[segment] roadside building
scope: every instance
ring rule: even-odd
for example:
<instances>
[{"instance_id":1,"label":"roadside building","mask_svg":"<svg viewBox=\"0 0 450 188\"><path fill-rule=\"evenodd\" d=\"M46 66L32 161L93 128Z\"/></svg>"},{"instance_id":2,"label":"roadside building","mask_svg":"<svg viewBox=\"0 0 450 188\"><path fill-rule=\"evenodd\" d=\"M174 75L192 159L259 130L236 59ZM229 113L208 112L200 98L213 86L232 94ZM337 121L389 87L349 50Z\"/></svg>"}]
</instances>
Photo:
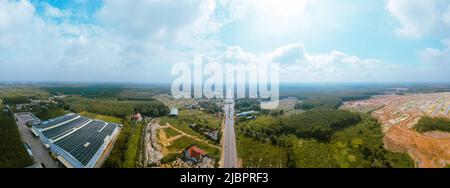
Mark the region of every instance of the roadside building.
<instances>
[{"instance_id":1,"label":"roadside building","mask_svg":"<svg viewBox=\"0 0 450 188\"><path fill-rule=\"evenodd\" d=\"M132 120L137 122L141 122L143 119L142 115L139 113L135 113L137 114L133 115Z\"/></svg>"},{"instance_id":2,"label":"roadside building","mask_svg":"<svg viewBox=\"0 0 450 188\"><path fill-rule=\"evenodd\" d=\"M173 107L170 111L170 116L178 116L178 109L174 108Z\"/></svg>"},{"instance_id":3,"label":"roadside building","mask_svg":"<svg viewBox=\"0 0 450 188\"><path fill-rule=\"evenodd\" d=\"M246 117L250 115L256 114L260 113L256 111L246 111L248 112L244 112L236 114L237 116L242 117Z\"/></svg>"},{"instance_id":4,"label":"roadside building","mask_svg":"<svg viewBox=\"0 0 450 188\"><path fill-rule=\"evenodd\" d=\"M206 153L197 146L195 145L192 146L185 150L184 155L187 159L195 163L201 162L202 158L206 157Z\"/></svg>"},{"instance_id":5,"label":"roadside building","mask_svg":"<svg viewBox=\"0 0 450 188\"><path fill-rule=\"evenodd\" d=\"M91 119L72 113L42 122L41 124L32 126L32 131L37 134L43 143L62 164L68 168L94 168L100 160L98 160L108 152L108 148L112 148L115 139L119 133L121 125L104 121Z\"/></svg>"}]
</instances>

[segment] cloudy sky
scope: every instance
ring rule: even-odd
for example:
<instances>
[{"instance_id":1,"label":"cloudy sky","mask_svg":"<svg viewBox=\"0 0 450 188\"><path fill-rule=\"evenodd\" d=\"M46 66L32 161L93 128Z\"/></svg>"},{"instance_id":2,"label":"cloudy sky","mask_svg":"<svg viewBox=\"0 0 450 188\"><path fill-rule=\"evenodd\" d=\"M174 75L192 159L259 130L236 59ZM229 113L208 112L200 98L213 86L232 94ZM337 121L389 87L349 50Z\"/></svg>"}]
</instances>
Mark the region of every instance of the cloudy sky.
<instances>
[{"instance_id":1,"label":"cloudy sky","mask_svg":"<svg viewBox=\"0 0 450 188\"><path fill-rule=\"evenodd\" d=\"M0 81L80 81L103 82L169 82L175 79L169 72L175 63L191 63L196 55L222 63L241 63L267 61L279 63L282 71L281 82L397 82L420 81L450 81L450 0L382 0L372 1L350 0L146 0L125 1L121 0L0 0Z\"/></svg>"}]
</instances>

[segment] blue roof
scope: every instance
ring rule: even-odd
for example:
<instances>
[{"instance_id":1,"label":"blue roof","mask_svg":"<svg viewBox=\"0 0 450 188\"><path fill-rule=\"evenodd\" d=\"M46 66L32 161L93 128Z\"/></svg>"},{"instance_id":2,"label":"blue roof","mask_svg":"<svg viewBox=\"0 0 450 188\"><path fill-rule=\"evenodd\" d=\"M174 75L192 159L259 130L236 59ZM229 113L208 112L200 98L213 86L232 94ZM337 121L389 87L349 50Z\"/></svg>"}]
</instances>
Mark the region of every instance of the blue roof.
<instances>
[{"instance_id":1,"label":"blue roof","mask_svg":"<svg viewBox=\"0 0 450 188\"><path fill-rule=\"evenodd\" d=\"M42 124L42 126L38 127L42 132L42 136L51 140L56 145L75 158L79 162L85 166L88 165L89 162L99 150L104 143L106 138L112 135L118 126L118 124L106 122L99 120L94 120L74 114L64 115Z\"/></svg>"}]
</instances>

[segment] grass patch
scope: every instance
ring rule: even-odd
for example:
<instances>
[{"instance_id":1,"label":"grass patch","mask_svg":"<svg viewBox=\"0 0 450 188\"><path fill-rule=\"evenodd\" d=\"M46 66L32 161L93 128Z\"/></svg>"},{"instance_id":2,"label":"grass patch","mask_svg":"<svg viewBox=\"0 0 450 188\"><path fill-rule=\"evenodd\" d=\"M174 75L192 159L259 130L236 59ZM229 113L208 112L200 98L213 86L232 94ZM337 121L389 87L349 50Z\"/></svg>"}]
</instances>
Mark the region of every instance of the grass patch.
<instances>
[{"instance_id":1,"label":"grass patch","mask_svg":"<svg viewBox=\"0 0 450 188\"><path fill-rule=\"evenodd\" d=\"M177 158L181 157L182 154L180 153L170 153L166 155L161 159L161 163L164 164L172 163L173 161L177 160Z\"/></svg>"},{"instance_id":2,"label":"grass patch","mask_svg":"<svg viewBox=\"0 0 450 188\"><path fill-rule=\"evenodd\" d=\"M85 111L81 112L78 114L92 119L96 119L104 121L109 122L120 124L122 123L123 119L115 117L104 115L93 113Z\"/></svg>"},{"instance_id":3,"label":"grass patch","mask_svg":"<svg viewBox=\"0 0 450 188\"><path fill-rule=\"evenodd\" d=\"M26 88L20 88L20 87L1 89L0 92L0 97L15 97L19 96L24 97L35 97L41 99L46 99L50 96L48 92L35 88L27 86Z\"/></svg>"},{"instance_id":4,"label":"grass patch","mask_svg":"<svg viewBox=\"0 0 450 188\"><path fill-rule=\"evenodd\" d=\"M37 117L42 120L47 120L55 118L61 116L65 115L67 113L62 109L57 108L55 109L48 109L39 111L34 113L36 116Z\"/></svg>"},{"instance_id":5,"label":"grass patch","mask_svg":"<svg viewBox=\"0 0 450 188\"><path fill-rule=\"evenodd\" d=\"M175 129L170 128L166 128L165 130L164 128L164 131L167 137L171 138L177 136L181 134L182 133L178 133L180 132L173 130Z\"/></svg>"},{"instance_id":6,"label":"grass patch","mask_svg":"<svg viewBox=\"0 0 450 188\"><path fill-rule=\"evenodd\" d=\"M102 118L102 120L108 120L112 122L121 120L123 126L120 134L117 139L113 148L109 156L105 162L102 167L107 168L131 168L140 167L139 159L139 155L141 150L142 133L144 126L142 123L130 122L130 121L112 117L100 115L92 117ZM90 114L83 113L86 115L92 116L91 112Z\"/></svg>"},{"instance_id":7,"label":"grass patch","mask_svg":"<svg viewBox=\"0 0 450 188\"><path fill-rule=\"evenodd\" d=\"M269 143L264 143L242 135L240 135L237 140L237 144L238 156L242 161L242 167L247 168L251 167L254 168L260 167L261 168L268 168L273 167L271 168L280 167L286 167L286 157L287 152L286 148L274 146Z\"/></svg>"},{"instance_id":8,"label":"grass patch","mask_svg":"<svg viewBox=\"0 0 450 188\"><path fill-rule=\"evenodd\" d=\"M138 167L139 165L138 160L140 149L140 144L142 137L143 124L136 124L136 125L132 125L133 127L131 133L131 135L127 144L127 149L125 153L125 160L123 164L124 169L125 168L129 168Z\"/></svg>"},{"instance_id":9,"label":"grass patch","mask_svg":"<svg viewBox=\"0 0 450 188\"><path fill-rule=\"evenodd\" d=\"M160 121L160 125L164 126L167 122L168 123L177 129L190 135L200 137L198 138L203 138L203 136L189 127L189 123L182 121L175 117L162 117Z\"/></svg>"}]
</instances>

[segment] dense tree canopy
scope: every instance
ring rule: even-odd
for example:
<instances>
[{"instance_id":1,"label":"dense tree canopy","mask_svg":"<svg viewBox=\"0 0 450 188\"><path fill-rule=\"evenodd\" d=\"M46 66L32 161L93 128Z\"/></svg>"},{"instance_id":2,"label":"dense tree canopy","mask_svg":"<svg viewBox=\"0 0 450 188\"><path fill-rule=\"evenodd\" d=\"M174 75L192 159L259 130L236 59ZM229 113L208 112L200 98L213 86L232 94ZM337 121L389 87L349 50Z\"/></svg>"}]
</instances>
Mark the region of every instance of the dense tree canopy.
<instances>
[{"instance_id":1,"label":"dense tree canopy","mask_svg":"<svg viewBox=\"0 0 450 188\"><path fill-rule=\"evenodd\" d=\"M450 120L446 118L436 118L426 117L422 117L419 121L417 125L415 126L416 130L420 132L435 131L439 131L450 132Z\"/></svg>"},{"instance_id":2,"label":"dense tree canopy","mask_svg":"<svg viewBox=\"0 0 450 188\"><path fill-rule=\"evenodd\" d=\"M123 101L103 99L90 99L78 97L68 97L65 102L70 105L70 109L75 112L87 111L100 114L124 118L129 115L135 112L139 112L144 115L155 117L156 116L163 116L167 114L169 110L164 104L158 101L153 100L147 101Z\"/></svg>"},{"instance_id":3,"label":"dense tree canopy","mask_svg":"<svg viewBox=\"0 0 450 188\"><path fill-rule=\"evenodd\" d=\"M0 168L20 168L28 166L32 164L32 160L29 156L21 140L19 132L13 117L8 113L0 112Z\"/></svg>"},{"instance_id":4,"label":"dense tree canopy","mask_svg":"<svg viewBox=\"0 0 450 188\"><path fill-rule=\"evenodd\" d=\"M203 102L199 102L200 107L204 108L209 113L214 113L221 112L222 110L217 104L216 102L210 101L201 101Z\"/></svg>"},{"instance_id":5,"label":"dense tree canopy","mask_svg":"<svg viewBox=\"0 0 450 188\"><path fill-rule=\"evenodd\" d=\"M291 167L299 167L303 168L308 167L358 167L381 167L385 168L394 167L413 167L414 164L407 154L393 153L384 149L382 140L383 136L380 126L376 119L366 114L353 113L348 111L336 110L314 110L299 114L288 116L269 116L259 117L254 120L243 122L238 124L238 133L262 143L268 144L267 148L276 146L287 150L286 159L281 159L286 161L286 166ZM253 147L251 146L240 146L243 151L252 150L244 147Z\"/></svg>"},{"instance_id":6,"label":"dense tree canopy","mask_svg":"<svg viewBox=\"0 0 450 188\"><path fill-rule=\"evenodd\" d=\"M4 97L2 98L3 102L3 103L8 104L22 104L27 103L29 102L29 98L25 96L13 96L11 97Z\"/></svg>"},{"instance_id":7,"label":"dense tree canopy","mask_svg":"<svg viewBox=\"0 0 450 188\"><path fill-rule=\"evenodd\" d=\"M318 111L314 110L315 111L308 111L302 114L298 114L287 117L282 117L278 118L274 117L267 117L253 121L243 125L241 128L244 134L255 137L262 140L268 139L285 134L294 134L302 138L314 138L320 141L329 141L331 138L334 132L341 129L355 124L360 121L360 117L358 114L347 111L337 110L322 110Z\"/></svg>"}]
</instances>

